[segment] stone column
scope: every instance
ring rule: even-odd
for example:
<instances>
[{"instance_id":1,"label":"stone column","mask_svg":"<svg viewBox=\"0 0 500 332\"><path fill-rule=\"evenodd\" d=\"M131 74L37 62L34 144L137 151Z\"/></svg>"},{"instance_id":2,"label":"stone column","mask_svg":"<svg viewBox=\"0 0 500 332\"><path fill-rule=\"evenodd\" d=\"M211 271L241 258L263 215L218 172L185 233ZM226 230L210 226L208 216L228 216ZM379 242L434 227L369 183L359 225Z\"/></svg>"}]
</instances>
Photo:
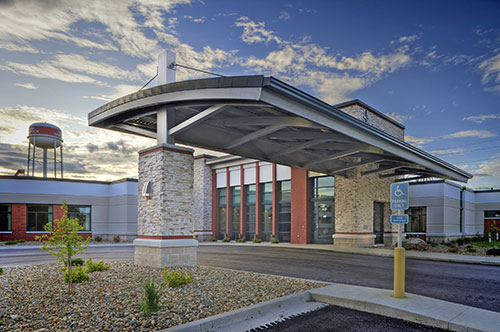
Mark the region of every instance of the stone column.
<instances>
[{"instance_id":1,"label":"stone column","mask_svg":"<svg viewBox=\"0 0 500 332\"><path fill-rule=\"evenodd\" d=\"M161 144L139 151L138 216L138 239L134 240L135 252L134 258L135 264L157 267L176 266L196 266L196 248L199 242L193 239L193 150L169 144ZM149 182L150 186L149 197L143 193Z\"/></svg>"},{"instance_id":2,"label":"stone column","mask_svg":"<svg viewBox=\"0 0 500 332\"><path fill-rule=\"evenodd\" d=\"M205 155L204 155L194 156L194 194L193 211L194 237L199 241L208 241L213 236L212 223L212 171L210 166L206 164L206 161L214 157Z\"/></svg>"}]
</instances>

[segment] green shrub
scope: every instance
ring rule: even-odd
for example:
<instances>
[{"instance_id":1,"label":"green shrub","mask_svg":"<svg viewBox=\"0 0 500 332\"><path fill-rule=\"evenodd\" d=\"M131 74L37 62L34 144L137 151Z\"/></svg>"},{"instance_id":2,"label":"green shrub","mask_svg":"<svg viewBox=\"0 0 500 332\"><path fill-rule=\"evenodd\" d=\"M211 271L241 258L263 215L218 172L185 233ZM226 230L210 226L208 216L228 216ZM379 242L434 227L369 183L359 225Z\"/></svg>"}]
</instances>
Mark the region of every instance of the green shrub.
<instances>
[{"instance_id":1,"label":"green shrub","mask_svg":"<svg viewBox=\"0 0 500 332\"><path fill-rule=\"evenodd\" d=\"M456 240L456 243L459 245L463 245L464 243L464 239L462 238L460 238Z\"/></svg>"},{"instance_id":2,"label":"green shrub","mask_svg":"<svg viewBox=\"0 0 500 332\"><path fill-rule=\"evenodd\" d=\"M79 266L72 269L72 283L80 283L89 280L90 277L87 275L83 266ZM62 270L64 274L64 281L69 284L69 274L65 266Z\"/></svg>"},{"instance_id":3,"label":"green shrub","mask_svg":"<svg viewBox=\"0 0 500 332\"><path fill-rule=\"evenodd\" d=\"M448 252L452 253L456 253L458 252L458 248L456 247L449 247L448 250Z\"/></svg>"},{"instance_id":4,"label":"green shrub","mask_svg":"<svg viewBox=\"0 0 500 332\"><path fill-rule=\"evenodd\" d=\"M276 244L280 242L279 241L278 238L273 236L270 241L270 243Z\"/></svg>"},{"instance_id":5,"label":"green shrub","mask_svg":"<svg viewBox=\"0 0 500 332\"><path fill-rule=\"evenodd\" d=\"M22 243L27 242L23 239L19 239L18 238L17 243Z\"/></svg>"},{"instance_id":6,"label":"green shrub","mask_svg":"<svg viewBox=\"0 0 500 332\"><path fill-rule=\"evenodd\" d=\"M18 243L16 240L8 240L10 241L6 241L5 244L6 245L14 245Z\"/></svg>"},{"instance_id":7,"label":"green shrub","mask_svg":"<svg viewBox=\"0 0 500 332\"><path fill-rule=\"evenodd\" d=\"M215 242L218 240L213 236L208 240L211 242Z\"/></svg>"},{"instance_id":8,"label":"green shrub","mask_svg":"<svg viewBox=\"0 0 500 332\"><path fill-rule=\"evenodd\" d=\"M165 268L162 274L163 282L170 287L176 288L192 282L192 277L189 273L185 273L185 274L180 271L172 271L170 272Z\"/></svg>"},{"instance_id":9,"label":"green shrub","mask_svg":"<svg viewBox=\"0 0 500 332\"><path fill-rule=\"evenodd\" d=\"M236 239L235 242L242 243L246 242L246 239L243 235L243 237Z\"/></svg>"},{"instance_id":10,"label":"green shrub","mask_svg":"<svg viewBox=\"0 0 500 332\"><path fill-rule=\"evenodd\" d=\"M500 255L500 249L496 248L491 248L493 249L488 249L486 253L488 255L492 255L496 256Z\"/></svg>"},{"instance_id":11,"label":"green shrub","mask_svg":"<svg viewBox=\"0 0 500 332\"><path fill-rule=\"evenodd\" d=\"M468 252L476 252L476 249L473 247L468 246L466 250Z\"/></svg>"},{"instance_id":12,"label":"green shrub","mask_svg":"<svg viewBox=\"0 0 500 332\"><path fill-rule=\"evenodd\" d=\"M431 247L437 247L438 245L438 243L434 241L432 242L431 243Z\"/></svg>"},{"instance_id":13,"label":"green shrub","mask_svg":"<svg viewBox=\"0 0 500 332\"><path fill-rule=\"evenodd\" d=\"M255 236L252 240L253 243L261 243L262 241L262 240L256 237Z\"/></svg>"},{"instance_id":14,"label":"green shrub","mask_svg":"<svg viewBox=\"0 0 500 332\"><path fill-rule=\"evenodd\" d=\"M82 266L84 264L84 260L81 258L76 258L71 260L72 262L72 266ZM64 263L66 267L68 263L65 260Z\"/></svg>"},{"instance_id":15,"label":"green shrub","mask_svg":"<svg viewBox=\"0 0 500 332\"><path fill-rule=\"evenodd\" d=\"M4 270L1 266L0 268L0 274L1 276L4 272Z\"/></svg>"},{"instance_id":16,"label":"green shrub","mask_svg":"<svg viewBox=\"0 0 500 332\"><path fill-rule=\"evenodd\" d=\"M154 279L147 279L143 281L144 295L144 300L140 304L141 309L142 309L145 316L149 316L152 313L158 311L160 308L160 301L162 290L161 285L157 284Z\"/></svg>"},{"instance_id":17,"label":"green shrub","mask_svg":"<svg viewBox=\"0 0 500 332\"><path fill-rule=\"evenodd\" d=\"M230 238L227 236L225 236L222 240L222 242L230 242Z\"/></svg>"},{"instance_id":18,"label":"green shrub","mask_svg":"<svg viewBox=\"0 0 500 332\"><path fill-rule=\"evenodd\" d=\"M90 273L98 271L104 271L109 270L110 266L111 265L105 265L103 261L102 260L96 263L93 262L91 258L89 258L85 263L87 272Z\"/></svg>"},{"instance_id":19,"label":"green shrub","mask_svg":"<svg viewBox=\"0 0 500 332\"><path fill-rule=\"evenodd\" d=\"M102 237L98 235L97 235L93 237L93 240L96 242L100 242L102 241Z\"/></svg>"},{"instance_id":20,"label":"green shrub","mask_svg":"<svg viewBox=\"0 0 500 332\"><path fill-rule=\"evenodd\" d=\"M115 235L113 238L113 240L115 243L119 243L121 239L119 235Z\"/></svg>"},{"instance_id":21,"label":"green shrub","mask_svg":"<svg viewBox=\"0 0 500 332\"><path fill-rule=\"evenodd\" d=\"M464 244L468 244L468 243L472 242L472 238L468 237L470 238L463 238Z\"/></svg>"}]
</instances>

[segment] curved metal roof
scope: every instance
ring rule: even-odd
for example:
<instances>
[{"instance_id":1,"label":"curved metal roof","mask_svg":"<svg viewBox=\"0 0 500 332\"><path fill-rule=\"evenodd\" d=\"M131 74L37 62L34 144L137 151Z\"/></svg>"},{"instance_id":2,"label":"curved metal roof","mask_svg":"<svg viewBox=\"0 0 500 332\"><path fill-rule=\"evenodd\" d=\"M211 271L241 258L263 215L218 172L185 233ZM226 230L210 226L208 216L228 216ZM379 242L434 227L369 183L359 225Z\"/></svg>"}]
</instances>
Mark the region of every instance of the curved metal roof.
<instances>
[{"instance_id":1,"label":"curved metal roof","mask_svg":"<svg viewBox=\"0 0 500 332\"><path fill-rule=\"evenodd\" d=\"M156 139L156 114L159 108L167 108L171 118L169 133L177 142L188 145L311 170L332 175L347 175L347 171L363 166L363 175L377 173L381 176L394 176L406 174L413 174L425 177L437 177L466 182L472 175L434 156L353 117L337 108L318 99L273 77L255 76L236 76L193 80L171 83L139 91L117 99L89 113L89 125L150 137ZM368 169L363 165L374 165Z\"/></svg>"}]
</instances>

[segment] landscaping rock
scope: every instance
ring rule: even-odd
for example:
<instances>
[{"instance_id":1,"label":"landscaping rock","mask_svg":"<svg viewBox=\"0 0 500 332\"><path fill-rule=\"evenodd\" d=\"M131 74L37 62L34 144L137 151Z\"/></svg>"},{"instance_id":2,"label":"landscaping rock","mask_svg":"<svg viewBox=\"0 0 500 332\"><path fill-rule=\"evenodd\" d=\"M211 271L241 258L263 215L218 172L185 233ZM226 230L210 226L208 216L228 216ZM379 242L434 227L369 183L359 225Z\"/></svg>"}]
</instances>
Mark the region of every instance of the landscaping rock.
<instances>
[{"instance_id":1,"label":"landscaping rock","mask_svg":"<svg viewBox=\"0 0 500 332\"><path fill-rule=\"evenodd\" d=\"M423 240L419 238L411 238L407 239L403 239L402 245L405 249L412 250L416 250L425 251L429 249L429 245Z\"/></svg>"}]
</instances>

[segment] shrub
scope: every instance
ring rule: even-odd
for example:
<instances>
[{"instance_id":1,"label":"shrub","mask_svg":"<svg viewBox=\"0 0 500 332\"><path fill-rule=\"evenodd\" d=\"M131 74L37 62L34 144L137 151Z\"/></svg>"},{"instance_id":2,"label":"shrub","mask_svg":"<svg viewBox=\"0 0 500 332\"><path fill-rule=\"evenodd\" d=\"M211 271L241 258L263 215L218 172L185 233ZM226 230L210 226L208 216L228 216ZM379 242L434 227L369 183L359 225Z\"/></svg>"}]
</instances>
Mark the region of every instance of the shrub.
<instances>
[{"instance_id":1,"label":"shrub","mask_svg":"<svg viewBox=\"0 0 500 332\"><path fill-rule=\"evenodd\" d=\"M261 243L262 241L262 240L256 237L255 236L252 240L253 243Z\"/></svg>"},{"instance_id":2,"label":"shrub","mask_svg":"<svg viewBox=\"0 0 500 332\"><path fill-rule=\"evenodd\" d=\"M1 276L4 272L4 270L1 266L0 268L0 274Z\"/></svg>"},{"instance_id":3,"label":"shrub","mask_svg":"<svg viewBox=\"0 0 500 332\"><path fill-rule=\"evenodd\" d=\"M280 242L279 241L278 238L273 236L270 241L270 243L276 244Z\"/></svg>"},{"instance_id":4,"label":"shrub","mask_svg":"<svg viewBox=\"0 0 500 332\"><path fill-rule=\"evenodd\" d=\"M468 252L476 252L476 249L474 247L470 247L468 246L466 250Z\"/></svg>"},{"instance_id":5,"label":"shrub","mask_svg":"<svg viewBox=\"0 0 500 332\"><path fill-rule=\"evenodd\" d=\"M462 238L460 238L456 240L456 243L459 245L463 245L464 243L464 239Z\"/></svg>"},{"instance_id":6,"label":"shrub","mask_svg":"<svg viewBox=\"0 0 500 332\"><path fill-rule=\"evenodd\" d=\"M102 260L97 263L94 263L90 257L85 263L87 272L90 273L98 271L104 271L109 270L110 266L111 265L105 265L103 261Z\"/></svg>"},{"instance_id":7,"label":"shrub","mask_svg":"<svg viewBox=\"0 0 500 332\"><path fill-rule=\"evenodd\" d=\"M100 242L102 241L102 237L98 235L97 235L93 237L93 240L96 242Z\"/></svg>"},{"instance_id":8,"label":"shrub","mask_svg":"<svg viewBox=\"0 0 500 332\"><path fill-rule=\"evenodd\" d=\"M235 240L235 241L239 243L243 243L246 242L246 238L244 236L242 237Z\"/></svg>"},{"instance_id":9,"label":"shrub","mask_svg":"<svg viewBox=\"0 0 500 332\"><path fill-rule=\"evenodd\" d=\"M230 238L227 236L225 236L222 240L222 242L230 242Z\"/></svg>"},{"instance_id":10,"label":"shrub","mask_svg":"<svg viewBox=\"0 0 500 332\"><path fill-rule=\"evenodd\" d=\"M84 260L81 258L77 258L70 260L72 261L72 265L75 266L82 266L84 264ZM67 266L67 262L65 260L64 262L65 266Z\"/></svg>"},{"instance_id":11,"label":"shrub","mask_svg":"<svg viewBox=\"0 0 500 332\"><path fill-rule=\"evenodd\" d=\"M158 285L154 279L147 279L143 281L144 295L144 300L140 304L141 309L142 309L145 316L148 316L152 313L158 311L160 308L160 299L162 291L161 289L161 285Z\"/></svg>"},{"instance_id":12,"label":"shrub","mask_svg":"<svg viewBox=\"0 0 500 332\"><path fill-rule=\"evenodd\" d=\"M6 241L5 244L6 245L14 245L18 243L16 240L8 240L10 241Z\"/></svg>"},{"instance_id":13,"label":"shrub","mask_svg":"<svg viewBox=\"0 0 500 332\"><path fill-rule=\"evenodd\" d=\"M218 240L213 236L208 240L211 242L215 242Z\"/></svg>"},{"instance_id":14,"label":"shrub","mask_svg":"<svg viewBox=\"0 0 500 332\"><path fill-rule=\"evenodd\" d=\"M115 235L113 238L113 240L115 243L119 243L121 239L119 235Z\"/></svg>"},{"instance_id":15,"label":"shrub","mask_svg":"<svg viewBox=\"0 0 500 332\"><path fill-rule=\"evenodd\" d=\"M500 249L496 248L491 248L493 249L488 249L486 253L488 255L492 255L496 256L500 255Z\"/></svg>"},{"instance_id":16,"label":"shrub","mask_svg":"<svg viewBox=\"0 0 500 332\"><path fill-rule=\"evenodd\" d=\"M431 247L437 247L438 245L438 243L434 241L432 242L431 243Z\"/></svg>"},{"instance_id":17,"label":"shrub","mask_svg":"<svg viewBox=\"0 0 500 332\"><path fill-rule=\"evenodd\" d=\"M22 243L27 242L23 239L19 239L18 238L17 243Z\"/></svg>"},{"instance_id":18,"label":"shrub","mask_svg":"<svg viewBox=\"0 0 500 332\"><path fill-rule=\"evenodd\" d=\"M163 279L164 283L170 287L176 288L192 282L192 275L188 273L185 273L185 274L180 271L174 271L170 272L165 268L162 274Z\"/></svg>"},{"instance_id":19,"label":"shrub","mask_svg":"<svg viewBox=\"0 0 500 332\"><path fill-rule=\"evenodd\" d=\"M468 243L472 242L472 238L463 238L464 244L468 244Z\"/></svg>"},{"instance_id":20,"label":"shrub","mask_svg":"<svg viewBox=\"0 0 500 332\"><path fill-rule=\"evenodd\" d=\"M78 266L71 270L72 276L71 283L80 283L89 280L90 277L86 273L83 267L82 266ZM62 270L64 274L64 281L67 283L71 282L70 281L69 274L65 266Z\"/></svg>"},{"instance_id":21,"label":"shrub","mask_svg":"<svg viewBox=\"0 0 500 332\"><path fill-rule=\"evenodd\" d=\"M450 247L449 249L448 247L448 252L452 253L456 253L458 252L458 248L456 247Z\"/></svg>"}]
</instances>

